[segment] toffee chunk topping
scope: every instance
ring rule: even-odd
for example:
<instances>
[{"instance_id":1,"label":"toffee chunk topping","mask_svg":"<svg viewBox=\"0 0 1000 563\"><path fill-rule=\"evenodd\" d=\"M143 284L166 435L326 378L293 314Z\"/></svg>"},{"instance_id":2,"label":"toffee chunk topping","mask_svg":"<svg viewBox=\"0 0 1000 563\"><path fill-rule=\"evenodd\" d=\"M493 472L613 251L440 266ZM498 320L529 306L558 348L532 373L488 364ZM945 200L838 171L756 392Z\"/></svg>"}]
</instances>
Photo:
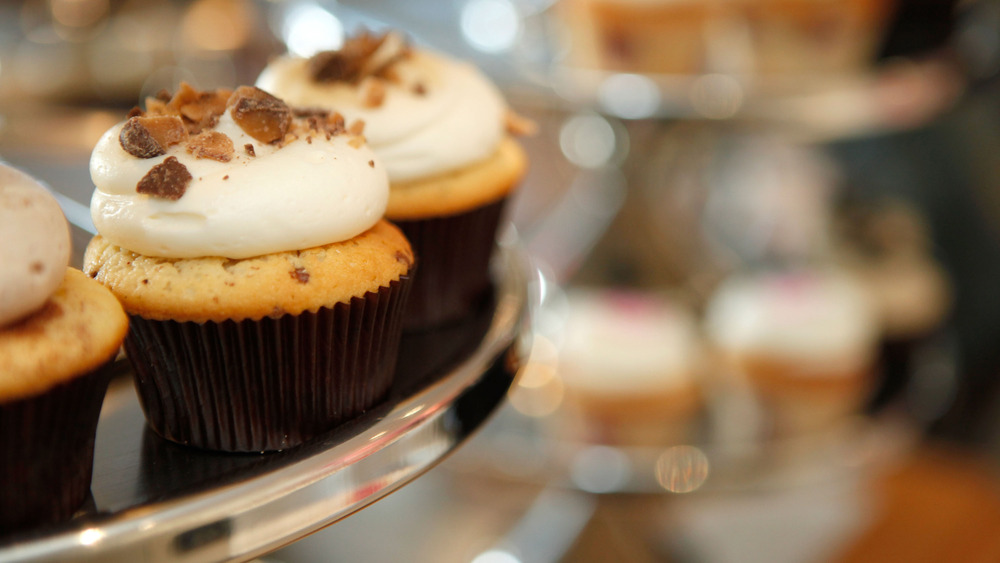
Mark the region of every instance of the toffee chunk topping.
<instances>
[{"instance_id":1,"label":"toffee chunk topping","mask_svg":"<svg viewBox=\"0 0 1000 563\"><path fill-rule=\"evenodd\" d=\"M165 154L165 149L156 140L152 135L139 121L140 117L133 117L128 119L122 128L119 137L119 142L124 151L132 155L144 159L151 158Z\"/></svg>"},{"instance_id":2,"label":"toffee chunk topping","mask_svg":"<svg viewBox=\"0 0 1000 563\"><path fill-rule=\"evenodd\" d=\"M264 143L273 143L284 138L290 127L292 120L292 111L282 100L258 88L250 86L241 86L233 94L229 101L228 106L235 122L250 136Z\"/></svg>"},{"instance_id":3,"label":"toffee chunk topping","mask_svg":"<svg viewBox=\"0 0 1000 563\"><path fill-rule=\"evenodd\" d=\"M172 156L167 158L161 163L151 168L149 172L138 182L136 190L139 193L170 200L180 199L184 194L193 177L185 166Z\"/></svg>"}]
</instances>

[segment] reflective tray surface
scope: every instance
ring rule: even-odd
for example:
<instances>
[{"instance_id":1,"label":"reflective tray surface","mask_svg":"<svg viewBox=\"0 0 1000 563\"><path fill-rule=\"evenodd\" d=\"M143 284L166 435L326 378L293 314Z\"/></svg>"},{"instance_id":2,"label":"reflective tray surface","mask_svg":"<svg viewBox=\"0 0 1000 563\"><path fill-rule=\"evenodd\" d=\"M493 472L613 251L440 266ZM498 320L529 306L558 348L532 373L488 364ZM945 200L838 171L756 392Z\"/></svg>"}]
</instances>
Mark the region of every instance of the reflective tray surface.
<instances>
[{"instance_id":1,"label":"reflective tray surface","mask_svg":"<svg viewBox=\"0 0 1000 563\"><path fill-rule=\"evenodd\" d=\"M251 559L301 538L380 499L425 472L464 441L502 402L527 351L520 335L527 306L527 270L516 250L504 249L498 255L498 283L493 297L474 317L443 330L407 334L401 343L399 381L385 402L363 416L295 449L269 454L227 454L202 451L169 443L148 430L134 390L126 361L119 362L105 401L98 430L90 501L72 520L62 525L0 538L0 561L210 561Z\"/></svg>"}]
</instances>

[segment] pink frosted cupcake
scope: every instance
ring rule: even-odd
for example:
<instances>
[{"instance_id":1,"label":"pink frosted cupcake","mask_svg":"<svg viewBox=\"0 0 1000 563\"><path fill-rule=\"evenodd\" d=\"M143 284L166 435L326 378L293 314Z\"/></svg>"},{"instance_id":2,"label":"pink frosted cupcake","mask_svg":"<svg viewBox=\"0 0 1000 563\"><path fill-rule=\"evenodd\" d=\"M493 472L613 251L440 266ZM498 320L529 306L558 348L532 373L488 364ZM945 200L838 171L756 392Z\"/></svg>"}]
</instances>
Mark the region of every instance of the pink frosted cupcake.
<instances>
[{"instance_id":1,"label":"pink frosted cupcake","mask_svg":"<svg viewBox=\"0 0 1000 563\"><path fill-rule=\"evenodd\" d=\"M708 305L706 316L706 331L712 343L735 373L747 379L774 418L776 431L783 434L822 429L842 417L858 411L872 390L878 339L878 323L874 309L863 287L853 278L839 272L823 270L802 270L789 272L736 276L720 286Z\"/></svg>"}]
</instances>

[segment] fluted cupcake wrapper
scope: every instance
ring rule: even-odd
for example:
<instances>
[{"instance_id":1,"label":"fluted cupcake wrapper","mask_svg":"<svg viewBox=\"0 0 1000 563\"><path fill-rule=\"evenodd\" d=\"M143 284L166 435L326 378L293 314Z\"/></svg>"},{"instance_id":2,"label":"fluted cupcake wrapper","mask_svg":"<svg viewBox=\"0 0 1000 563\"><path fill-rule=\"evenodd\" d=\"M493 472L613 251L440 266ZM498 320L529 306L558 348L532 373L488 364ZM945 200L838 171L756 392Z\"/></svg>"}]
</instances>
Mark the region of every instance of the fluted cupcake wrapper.
<instances>
[{"instance_id":1,"label":"fluted cupcake wrapper","mask_svg":"<svg viewBox=\"0 0 1000 563\"><path fill-rule=\"evenodd\" d=\"M104 367L56 386L40 395L0 404L0 533L41 524L50 524L70 518L85 501L90 491L97 424L111 371Z\"/></svg>"},{"instance_id":2,"label":"fluted cupcake wrapper","mask_svg":"<svg viewBox=\"0 0 1000 563\"><path fill-rule=\"evenodd\" d=\"M404 233L410 242L419 263L409 301L404 329L426 328L455 321L474 313L491 291L489 266L497 230L506 202L506 198L488 205L457 215L418 220L393 221Z\"/></svg>"},{"instance_id":3,"label":"fluted cupcake wrapper","mask_svg":"<svg viewBox=\"0 0 1000 563\"><path fill-rule=\"evenodd\" d=\"M134 315L125 348L132 363L139 397L150 427L162 437L178 443L213 450L236 452L260 452L288 449L363 413L385 396L391 385L397 357L403 309L411 279L407 277L360 298L317 311L258 320L195 323L151 320Z\"/></svg>"}]
</instances>

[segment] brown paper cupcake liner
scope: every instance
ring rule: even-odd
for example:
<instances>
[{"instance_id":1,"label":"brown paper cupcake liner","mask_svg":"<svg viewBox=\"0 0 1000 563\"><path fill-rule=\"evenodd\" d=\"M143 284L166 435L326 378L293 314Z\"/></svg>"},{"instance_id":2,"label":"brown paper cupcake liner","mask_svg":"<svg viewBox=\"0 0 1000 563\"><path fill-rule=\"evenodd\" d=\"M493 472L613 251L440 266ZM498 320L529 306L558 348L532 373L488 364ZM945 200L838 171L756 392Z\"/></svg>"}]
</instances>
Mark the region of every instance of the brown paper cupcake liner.
<instances>
[{"instance_id":1,"label":"brown paper cupcake liner","mask_svg":"<svg viewBox=\"0 0 1000 563\"><path fill-rule=\"evenodd\" d=\"M90 491L97 424L111 372L106 366L57 386L40 395L0 404L0 533L68 519L82 506Z\"/></svg>"},{"instance_id":2,"label":"brown paper cupcake liner","mask_svg":"<svg viewBox=\"0 0 1000 563\"><path fill-rule=\"evenodd\" d=\"M473 313L490 291L490 277L489 266L497 230L506 202L506 198L489 205L456 215L419 220L394 221L409 239L419 262L409 300L404 329L424 328L455 321Z\"/></svg>"},{"instance_id":3,"label":"brown paper cupcake liner","mask_svg":"<svg viewBox=\"0 0 1000 563\"><path fill-rule=\"evenodd\" d=\"M253 320L198 323L148 320L135 315L124 346L132 363L139 397L150 427L162 437L178 443L206 449L234 452L259 452L289 449L364 412L385 396L390 387L396 363L402 316L410 281L406 276L379 290L316 312Z\"/></svg>"}]
</instances>

